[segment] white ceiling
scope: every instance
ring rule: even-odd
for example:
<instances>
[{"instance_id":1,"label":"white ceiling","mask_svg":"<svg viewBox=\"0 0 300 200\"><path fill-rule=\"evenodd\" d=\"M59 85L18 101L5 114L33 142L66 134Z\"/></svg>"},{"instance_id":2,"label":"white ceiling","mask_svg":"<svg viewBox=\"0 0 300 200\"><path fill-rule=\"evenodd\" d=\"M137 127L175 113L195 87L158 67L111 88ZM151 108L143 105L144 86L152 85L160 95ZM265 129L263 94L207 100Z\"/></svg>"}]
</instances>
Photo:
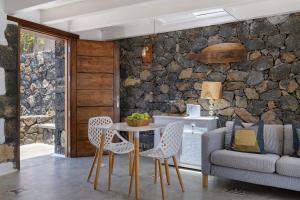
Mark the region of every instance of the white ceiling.
<instances>
[{"instance_id":1,"label":"white ceiling","mask_svg":"<svg viewBox=\"0 0 300 200\"><path fill-rule=\"evenodd\" d=\"M107 40L123 38L185 29L237 21L300 11L300 0L21 0L6 0L6 13L11 15L67 31L75 33L80 35L82 39ZM207 14L207 12L214 12L215 9L225 11L212 14Z\"/></svg>"}]
</instances>

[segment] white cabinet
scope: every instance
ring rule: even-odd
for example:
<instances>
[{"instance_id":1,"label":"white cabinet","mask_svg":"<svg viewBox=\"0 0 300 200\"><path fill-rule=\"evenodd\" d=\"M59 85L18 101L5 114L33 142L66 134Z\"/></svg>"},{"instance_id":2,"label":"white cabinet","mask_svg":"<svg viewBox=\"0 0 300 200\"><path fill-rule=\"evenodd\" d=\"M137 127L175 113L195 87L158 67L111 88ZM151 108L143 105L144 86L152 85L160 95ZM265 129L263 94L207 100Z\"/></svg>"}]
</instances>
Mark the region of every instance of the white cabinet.
<instances>
[{"instance_id":1,"label":"white cabinet","mask_svg":"<svg viewBox=\"0 0 300 200\"><path fill-rule=\"evenodd\" d=\"M189 117L173 116L153 116L155 123L166 124L176 121L184 121L184 130L182 144L181 148L177 156L177 158L181 167L184 167L201 170L201 135L207 131L217 128L217 123L218 117L201 117L193 118ZM154 140L155 146L159 143L160 137L160 133L156 131ZM171 160L169 164L172 164Z\"/></svg>"}]
</instances>

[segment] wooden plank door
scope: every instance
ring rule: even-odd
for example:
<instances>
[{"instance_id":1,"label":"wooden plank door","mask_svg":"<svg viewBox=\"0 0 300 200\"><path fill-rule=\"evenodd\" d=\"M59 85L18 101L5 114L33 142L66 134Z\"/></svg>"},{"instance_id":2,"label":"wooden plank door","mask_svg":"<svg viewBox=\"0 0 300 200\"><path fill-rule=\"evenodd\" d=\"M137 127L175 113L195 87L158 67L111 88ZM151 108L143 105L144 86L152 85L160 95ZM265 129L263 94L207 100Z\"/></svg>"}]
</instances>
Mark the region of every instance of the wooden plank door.
<instances>
[{"instance_id":1,"label":"wooden plank door","mask_svg":"<svg viewBox=\"0 0 300 200\"><path fill-rule=\"evenodd\" d=\"M110 116L114 122L119 122L119 49L117 45L112 42L105 42L81 40L77 40L76 49L76 69L72 69L71 77L73 85L72 90L72 95L71 103L73 108L71 112L73 122L71 127L72 131L71 138L72 143L71 148L71 156L89 156L94 154L95 148L88 142L88 122L89 118L97 116Z\"/></svg>"}]
</instances>

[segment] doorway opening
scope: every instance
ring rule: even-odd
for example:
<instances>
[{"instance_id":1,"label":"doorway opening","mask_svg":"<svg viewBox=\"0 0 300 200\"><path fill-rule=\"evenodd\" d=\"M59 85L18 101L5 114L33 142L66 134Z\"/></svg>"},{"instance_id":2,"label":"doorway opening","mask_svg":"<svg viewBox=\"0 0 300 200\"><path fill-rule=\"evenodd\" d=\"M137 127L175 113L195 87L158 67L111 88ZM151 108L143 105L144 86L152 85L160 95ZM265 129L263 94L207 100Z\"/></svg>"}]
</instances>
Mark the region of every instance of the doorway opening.
<instances>
[{"instance_id":1,"label":"doorway opening","mask_svg":"<svg viewBox=\"0 0 300 200\"><path fill-rule=\"evenodd\" d=\"M65 138L66 134L65 125L65 87L66 55L66 40L24 29L20 29L20 88L20 158L22 167L22 161L31 158L53 155L65 155Z\"/></svg>"}]
</instances>

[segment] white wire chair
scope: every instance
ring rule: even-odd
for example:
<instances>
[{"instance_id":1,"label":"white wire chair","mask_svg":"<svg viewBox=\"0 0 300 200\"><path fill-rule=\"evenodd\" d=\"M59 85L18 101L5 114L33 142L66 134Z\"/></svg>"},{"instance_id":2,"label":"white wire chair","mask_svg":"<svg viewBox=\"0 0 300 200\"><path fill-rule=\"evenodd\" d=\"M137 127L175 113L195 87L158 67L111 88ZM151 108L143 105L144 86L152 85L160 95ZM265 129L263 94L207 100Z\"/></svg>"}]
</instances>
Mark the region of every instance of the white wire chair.
<instances>
[{"instance_id":1,"label":"white wire chair","mask_svg":"<svg viewBox=\"0 0 300 200\"><path fill-rule=\"evenodd\" d=\"M168 163L168 159L172 158L175 167L182 191L184 192L184 187L177 163L176 156L180 149L182 142L182 136L184 127L184 123L180 121L177 122L173 122L168 124L165 129L163 134L158 145L154 148L140 153L141 156L147 157L151 158L155 160L155 182L156 184L157 176L157 165L159 169L160 179L162 194L163 200L164 198L164 189L162 173L162 169L161 160L163 160L164 161L165 169L167 180L168 185L170 185L170 181ZM131 176L129 193L131 193L132 183L133 179L133 175Z\"/></svg>"},{"instance_id":2,"label":"white wire chair","mask_svg":"<svg viewBox=\"0 0 300 200\"><path fill-rule=\"evenodd\" d=\"M98 184L98 180L100 172L100 169L102 161L102 156L104 151L109 151L109 162L108 185L108 190L110 190L111 182L111 176L113 168L114 160L114 154L126 154L132 152L134 149L134 145L121 136L117 131L113 130L107 130L113 125L112 118L105 116L101 116L97 117L89 118L88 131L88 138L91 144L96 147L96 152L94 160L88 176L88 181L89 181L95 166L96 162L97 162L96 172L96 176L94 182L94 189L97 189ZM115 138L121 142L114 143L113 140Z\"/></svg>"}]
</instances>

